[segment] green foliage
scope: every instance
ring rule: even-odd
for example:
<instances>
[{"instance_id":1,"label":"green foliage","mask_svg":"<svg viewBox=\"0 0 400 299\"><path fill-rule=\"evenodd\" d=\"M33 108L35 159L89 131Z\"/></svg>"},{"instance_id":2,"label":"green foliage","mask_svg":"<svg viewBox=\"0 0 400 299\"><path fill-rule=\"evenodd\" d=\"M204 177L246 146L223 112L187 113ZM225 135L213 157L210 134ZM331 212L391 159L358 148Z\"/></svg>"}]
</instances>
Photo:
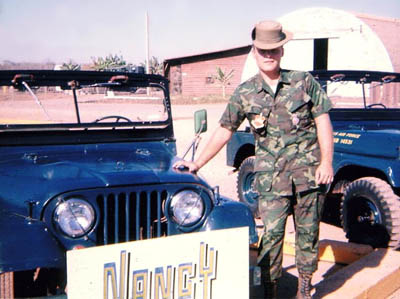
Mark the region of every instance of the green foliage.
<instances>
[{"instance_id":1,"label":"green foliage","mask_svg":"<svg viewBox=\"0 0 400 299\"><path fill-rule=\"evenodd\" d=\"M74 63L72 60L69 60L69 62L65 63L62 64L61 69L62 70L70 70L74 71L79 70L81 69L81 65L79 64Z\"/></svg>"},{"instance_id":2,"label":"green foliage","mask_svg":"<svg viewBox=\"0 0 400 299\"><path fill-rule=\"evenodd\" d=\"M227 85L232 77L233 77L234 70L231 70L228 74L225 70L225 72L219 67L217 67L217 75L213 77L218 81L219 81L221 85Z\"/></svg>"},{"instance_id":3,"label":"green foliage","mask_svg":"<svg viewBox=\"0 0 400 299\"><path fill-rule=\"evenodd\" d=\"M230 70L229 72L225 71L224 71L219 67L216 68L217 72L217 73L213 78L218 81L222 88L222 95L224 99L226 96L226 86L230 84L229 83L231 79L233 76L234 70Z\"/></svg>"},{"instance_id":4,"label":"green foliage","mask_svg":"<svg viewBox=\"0 0 400 299\"><path fill-rule=\"evenodd\" d=\"M163 63L158 60L157 58L153 56L153 57L149 59L149 73L152 74L156 74L163 75ZM144 62L139 65L143 66L146 70L146 62Z\"/></svg>"},{"instance_id":5,"label":"green foliage","mask_svg":"<svg viewBox=\"0 0 400 299\"><path fill-rule=\"evenodd\" d=\"M109 55L103 58L104 57L92 57L93 68L98 71L105 71L116 70L121 69L127 66L127 64L122 55L118 56L120 55L114 54L116 55L109 54Z\"/></svg>"}]
</instances>

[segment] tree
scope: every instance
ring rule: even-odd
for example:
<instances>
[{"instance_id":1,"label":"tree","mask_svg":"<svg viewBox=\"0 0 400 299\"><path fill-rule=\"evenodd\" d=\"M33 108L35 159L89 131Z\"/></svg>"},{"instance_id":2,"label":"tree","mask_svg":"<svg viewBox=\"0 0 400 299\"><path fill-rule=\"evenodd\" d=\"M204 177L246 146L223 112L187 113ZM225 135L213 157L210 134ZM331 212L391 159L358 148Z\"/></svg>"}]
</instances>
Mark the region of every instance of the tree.
<instances>
[{"instance_id":1,"label":"tree","mask_svg":"<svg viewBox=\"0 0 400 299\"><path fill-rule=\"evenodd\" d=\"M149 70L150 74L156 74L163 75L163 63L158 61L158 59L157 58L153 56L153 57L149 59ZM143 66L146 70L146 62L142 63L141 62L141 66Z\"/></svg>"},{"instance_id":2,"label":"tree","mask_svg":"<svg viewBox=\"0 0 400 299\"><path fill-rule=\"evenodd\" d=\"M79 70L81 69L81 65L75 63L71 60L70 59L68 63L63 63L61 67L61 70L71 70L76 71L74 70Z\"/></svg>"},{"instance_id":3,"label":"tree","mask_svg":"<svg viewBox=\"0 0 400 299\"><path fill-rule=\"evenodd\" d=\"M226 94L226 86L229 85L230 80L233 76L234 70L231 70L228 74L226 70L225 72L219 67L217 67L217 75L213 78L218 81L222 88L222 95L225 100Z\"/></svg>"},{"instance_id":4,"label":"tree","mask_svg":"<svg viewBox=\"0 0 400 299\"><path fill-rule=\"evenodd\" d=\"M95 70L100 71L107 71L118 70L124 68L127 64L122 55L118 56L117 54L114 55L110 54L104 58L102 57L92 57L93 67Z\"/></svg>"}]
</instances>

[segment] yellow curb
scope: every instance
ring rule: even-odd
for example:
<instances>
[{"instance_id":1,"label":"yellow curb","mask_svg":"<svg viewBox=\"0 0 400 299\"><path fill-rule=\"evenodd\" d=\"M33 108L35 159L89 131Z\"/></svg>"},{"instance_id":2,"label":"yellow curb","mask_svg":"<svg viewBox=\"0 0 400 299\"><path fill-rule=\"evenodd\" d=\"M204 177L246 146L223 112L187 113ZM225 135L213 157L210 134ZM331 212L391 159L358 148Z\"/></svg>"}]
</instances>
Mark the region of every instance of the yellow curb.
<instances>
[{"instance_id":1,"label":"yellow curb","mask_svg":"<svg viewBox=\"0 0 400 299\"><path fill-rule=\"evenodd\" d=\"M331 240L320 240L319 259L320 261L324 261L342 264L349 264L355 261L372 252L373 248L367 245ZM295 244L293 239L289 238L288 240L285 240L283 250L284 254L295 255Z\"/></svg>"},{"instance_id":2,"label":"yellow curb","mask_svg":"<svg viewBox=\"0 0 400 299\"><path fill-rule=\"evenodd\" d=\"M339 270L316 285L316 289L315 298L322 298L326 299L333 298L355 298L359 299L374 298L387 298L400 288L400 252L394 251L390 249L376 249L366 256Z\"/></svg>"}]
</instances>

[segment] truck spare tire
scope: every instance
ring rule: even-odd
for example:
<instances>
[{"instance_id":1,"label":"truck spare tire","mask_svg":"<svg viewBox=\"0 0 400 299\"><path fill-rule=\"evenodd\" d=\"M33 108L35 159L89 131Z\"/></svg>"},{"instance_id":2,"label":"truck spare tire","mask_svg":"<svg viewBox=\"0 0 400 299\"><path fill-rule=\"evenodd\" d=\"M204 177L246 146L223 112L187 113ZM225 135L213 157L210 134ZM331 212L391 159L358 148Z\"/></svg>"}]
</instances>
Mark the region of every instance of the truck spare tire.
<instances>
[{"instance_id":1,"label":"truck spare tire","mask_svg":"<svg viewBox=\"0 0 400 299\"><path fill-rule=\"evenodd\" d=\"M346 237L352 242L370 245L375 248L390 247L396 248L400 245L400 199L393 191L390 185L384 180L374 177L364 177L351 182L345 189L341 206L341 219L343 228L346 233Z\"/></svg>"},{"instance_id":2,"label":"truck spare tire","mask_svg":"<svg viewBox=\"0 0 400 299\"><path fill-rule=\"evenodd\" d=\"M245 159L240 165L237 180L237 190L239 201L243 203L249 207L255 218L259 217L258 202L258 196L257 192L253 189L253 185L255 176L254 170L255 156L251 156Z\"/></svg>"}]
</instances>

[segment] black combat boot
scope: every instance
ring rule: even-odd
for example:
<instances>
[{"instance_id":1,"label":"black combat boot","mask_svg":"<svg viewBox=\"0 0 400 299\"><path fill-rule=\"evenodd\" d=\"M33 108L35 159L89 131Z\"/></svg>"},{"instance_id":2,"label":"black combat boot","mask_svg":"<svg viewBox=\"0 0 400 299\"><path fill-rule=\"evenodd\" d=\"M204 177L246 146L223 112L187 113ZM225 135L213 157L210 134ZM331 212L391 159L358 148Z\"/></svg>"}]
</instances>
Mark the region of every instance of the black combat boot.
<instances>
[{"instance_id":1,"label":"black combat boot","mask_svg":"<svg viewBox=\"0 0 400 299\"><path fill-rule=\"evenodd\" d=\"M298 299L310 299L312 298L311 293L312 284L311 286L312 274L310 273L299 273L298 284L298 289L296 297Z\"/></svg>"},{"instance_id":2,"label":"black combat boot","mask_svg":"<svg viewBox=\"0 0 400 299\"><path fill-rule=\"evenodd\" d=\"M264 288L264 299L276 299L277 297L277 280L272 280L274 281L269 281L265 283Z\"/></svg>"}]
</instances>

